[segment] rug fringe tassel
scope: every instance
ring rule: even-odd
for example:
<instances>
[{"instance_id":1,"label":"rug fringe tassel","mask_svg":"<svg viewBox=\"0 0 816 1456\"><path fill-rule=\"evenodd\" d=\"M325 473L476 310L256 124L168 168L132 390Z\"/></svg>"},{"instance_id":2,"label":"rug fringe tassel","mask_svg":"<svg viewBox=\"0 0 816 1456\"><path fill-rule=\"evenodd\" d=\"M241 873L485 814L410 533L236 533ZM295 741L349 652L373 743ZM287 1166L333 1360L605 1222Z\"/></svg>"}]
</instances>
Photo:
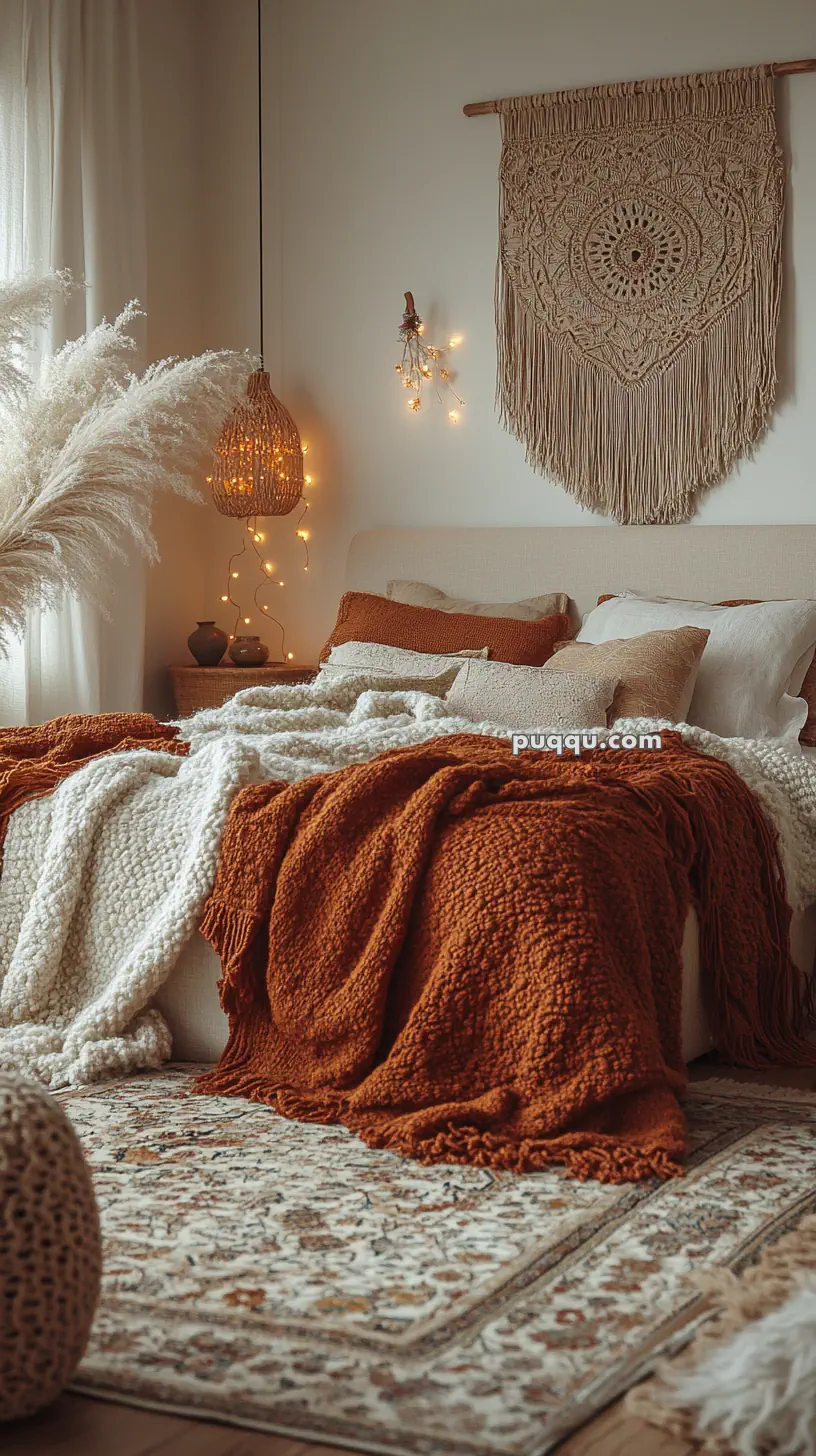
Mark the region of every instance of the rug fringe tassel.
<instances>
[{"instance_id":1,"label":"rug fringe tassel","mask_svg":"<svg viewBox=\"0 0 816 1456\"><path fill-rule=\"evenodd\" d=\"M674 1404L664 1403L663 1396L669 1394L672 1370L684 1369L702 1364L715 1347L750 1323L780 1307L801 1285L803 1275L816 1271L816 1216L808 1215L801 1220L795 1229L764 1250L756 1264L750 1265L738 1276L728 1270L711 1270L699 1275L688 1275L689 1284L698 1289L712 1305L713 1316L697 1333L678 1360L658 1364L652 1378L631 1390L624 1401L628 1412L688 1442L695 1443L698 1437L692 1413Z\"/></svg>"}]
</instances>

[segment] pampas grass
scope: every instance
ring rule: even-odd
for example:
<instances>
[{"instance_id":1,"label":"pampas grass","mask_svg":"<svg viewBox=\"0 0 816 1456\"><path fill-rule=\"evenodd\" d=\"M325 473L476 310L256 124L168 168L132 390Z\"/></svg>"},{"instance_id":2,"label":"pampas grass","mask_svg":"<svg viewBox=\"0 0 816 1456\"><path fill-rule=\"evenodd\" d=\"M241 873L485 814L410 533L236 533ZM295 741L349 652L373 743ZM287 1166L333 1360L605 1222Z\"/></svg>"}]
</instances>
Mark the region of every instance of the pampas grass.
<instances>
[{"instance_id":1,"label":"pampas grass","mask_svg":"<svg viewBox=\"0 0 816 1456\"><path fill-rule=\"evenodd\" d=\"M28 273L0 283L0 402L7 410L13 407L25 393L30 381L24 367L25 350L30 346L32 330L46 324L51 315L55 299L60 292L67 292L71 286L71 277L67 271L39 276Z\"/></svg>"},{"instance_id":2,"label":"pampas grass","mask_svg":"<svg viewBox=\"0 0 816 1456\"><path fill-rule=\"evenodd\" d=\"M24 372L21 356L34 328L47 322L56 294L71 285L67 273L22 279L0 287L0 577L0 634L22 634L27 607L36 600L54 606L65 587L108 611L113 565L132 548L151 561L159 554L150 525L154 493L163 489L191 499L201 499L191 479L217 435L224 418L245 393L247 378L258 362L251 356L230 351L209 351L190 359L167 359L136 375L132 370L134 342L127 330L142 311L133 302L112 322L106 322L49 357L36 381Z\"/></svg>"}]
</instances>

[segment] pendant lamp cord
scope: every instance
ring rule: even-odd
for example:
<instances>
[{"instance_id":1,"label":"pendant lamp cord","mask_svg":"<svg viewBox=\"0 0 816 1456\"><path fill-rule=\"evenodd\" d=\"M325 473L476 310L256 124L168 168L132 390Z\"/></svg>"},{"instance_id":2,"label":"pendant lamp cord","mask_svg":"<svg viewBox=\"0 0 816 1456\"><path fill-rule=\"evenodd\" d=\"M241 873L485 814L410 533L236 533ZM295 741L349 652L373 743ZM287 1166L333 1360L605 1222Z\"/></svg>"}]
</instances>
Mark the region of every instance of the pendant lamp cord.
<instances>
[{"instance_id":1,"label":"pendant lamp cord","mask_svg":"<svg viewBox=\"0 0 816 1456\"><path fill-rule=\"evenodd\" d=\"M259 195L259 268L260 368L264 369L264 302L263 279L263 159L262 136L262 39L261 22L262 0L258 0L257 9L257 51L258 73L258 173Z\"/></svg>"}]
</instances>

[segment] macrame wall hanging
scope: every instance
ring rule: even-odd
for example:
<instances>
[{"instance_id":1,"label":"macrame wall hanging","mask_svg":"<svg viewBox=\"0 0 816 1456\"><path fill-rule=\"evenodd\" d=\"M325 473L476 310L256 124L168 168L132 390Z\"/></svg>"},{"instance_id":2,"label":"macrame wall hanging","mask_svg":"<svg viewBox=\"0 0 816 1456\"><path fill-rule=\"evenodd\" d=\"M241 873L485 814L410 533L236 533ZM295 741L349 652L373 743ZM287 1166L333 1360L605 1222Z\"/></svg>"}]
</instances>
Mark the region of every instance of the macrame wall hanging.
<instances>
[{"instance_id":1,"label":"macrame wall hanging","mask_svg":"<svg viewBox=\"0 0 816 1456\"><path fill-rule=\"evenodd\" d=\"M783 168L774 104L773 65L473 104L465 112L498 111L502 120L500 251L497 280L498 402L503 423L525 445L529 464L566 486L582 505L626 523L679 522L693 515L697 493L721 480L762 435L772 408L776 384L775 343L780 301ZM810 69L810 63L789 63L789 69Z\"/></svg>"}]
</instances>

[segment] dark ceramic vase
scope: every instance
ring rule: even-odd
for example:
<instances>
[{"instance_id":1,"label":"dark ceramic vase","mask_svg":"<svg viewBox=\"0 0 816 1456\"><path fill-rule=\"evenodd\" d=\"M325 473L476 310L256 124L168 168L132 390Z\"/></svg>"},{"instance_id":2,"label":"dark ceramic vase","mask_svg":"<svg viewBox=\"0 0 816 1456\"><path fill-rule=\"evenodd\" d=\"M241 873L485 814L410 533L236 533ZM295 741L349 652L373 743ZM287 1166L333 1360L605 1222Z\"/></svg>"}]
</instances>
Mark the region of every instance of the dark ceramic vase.
<instances>
[{"instance_id":1,"label":"dark ceramic vase","mask_svg":"<svg viewBox=\"0 0 816 1456\"><path fill-rule=\"evenodd\" d=\"M269 648L262 642L258 636L244 635L238 635L229 647L229 656L237 666L245 666L256 667L265 664L269 655Z\"/></svg>"},{"instance_id":2,"label":"dark ceramic vase","mask_svg":"<svg viewBox=\"0 0 816 1456\"><path fill-rule=\"evenodd\" d=\"M202 621L197 623L197 629L188 637L188 647L196 662L203 667L213 667L218 665L223 657L228 645L228 636L212 621Z\"/></svg>"}]
</instances>

